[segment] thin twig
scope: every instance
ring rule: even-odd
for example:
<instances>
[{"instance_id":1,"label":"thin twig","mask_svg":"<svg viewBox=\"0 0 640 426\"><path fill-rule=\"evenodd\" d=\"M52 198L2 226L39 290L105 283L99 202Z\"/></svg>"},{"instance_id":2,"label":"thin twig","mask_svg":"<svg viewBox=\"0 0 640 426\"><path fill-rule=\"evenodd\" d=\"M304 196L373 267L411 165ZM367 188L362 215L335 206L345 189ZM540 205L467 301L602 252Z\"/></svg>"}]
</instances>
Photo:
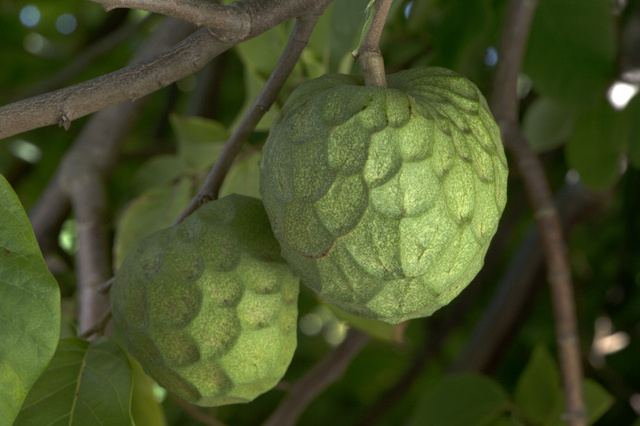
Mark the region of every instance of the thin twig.
<instances>
[{"instance_id":1,"label":"thin twig","mask_svg":"<svg viewBox=\"0 0 640 426\"><path fill-rule=\"evenodd\" d=\"M368 31L363 40L362 44L358 50L358 57L364 76L366 86L387 87L383 58L379 48L379 42L382 32L391 4L393 0L376 0L374 13L372 21Z\"/></svg>"},{"instance_id":2,"label":"thin twig","mask_svg":"<svg viewBox=\"0 0 640 426\"><path fill-rule=\"evenodd\" d=\"M551 290L554 311L556 335L565 394L566 410L564 417L569 426L584 426L587 422L587 414L582 385L582 364L573 294L571 275L558 213L554 205L547 179L539 159L532 150L521 131L517 120L518 114L518 106L516 98L516 85L537 3L536 0L511 0L505 22L491 106L496 120L500 126L505 145L516 158L516 162L524 180L525 187L540 231Z\"/></svg>"},{"instance_id":3,"label":"thin twig","mask_svg":"<svg viewBox=\"0 0 640 426\"><path fill-rule=\"evenodd\" d=\"M225 426L225 424L214 418L202 411L196 406L193 405L170 393L168 394L174 402L191 418L200 422L207 426Z\"/></svg>"},{"instance_id":4,"label":"thin twig","mask_svg":"<svg viewBox=\"0 0 640 426\"><path fill-rule=\"evenodd\" d=\"M109 308L103 315L98 322L97 322L91 327L79 335L78 334L78 338L82 339L86 339L94 334L103 335L106 327L108 323L112 317L112 313Z\"/></svg>"},{"instance_id":5,"label":"thin twig","mask_svg":"<svg viewBox=\"0 0 640 426\"><path fill-rule=\"evenodd\" d=\"M103 294L108 294L115 280L115 276L114 276L102 284L98 289L98 293Z\"/></svg>"},{"instance_id":6,"label":"thin twig","mask_svg":"<svg viewBox=\"0 0 640 426\"><path fill-rule=\"evenodd\" d=\"M271 107L295 66L310 37L319 17L331 1L324 0L310 13L298 19L291 34L289 41L278 63L260 93L230 137L200 189L185 209L174 221L174 225L179 224L194 211L204 203L218 198L220 189L224 180L240 150L262 118Z\"/></svg>"},{"instance_id":7,"label":"thin twig","mask_svg":"<svg viewBox=\"0 0 640 426\"><path fill-rule=\"evenodd\" d=\"M307 406L331 384L337 381L341 378L352 361L370 340L369 336L356 330L351 329L343 343L330 353L318 363L300 379L292 385L286 396L277 408L262 426L290 426L294 425Z\"/></svg>"},{"instance_id":8,"label":"thin twig","mask_svg":"<svg viewBox=\"0 0 640 426\"><path fill-rule=\"evenodd\" d=\"M73 120L116 104L141 98L195 72L216 56L241 42L252 38L285 21L305 14L309 10L318 6L314 0L274 0L267 2L260 0L241 0L234 3L234 7L241 8L251 16L251 27L247 35L240 39L222 41L207 28L202 29L175 46L154 57L86 82L0 107L0 139L33 129L54 124L68 128Z\"/></svg>"}]
</instances>

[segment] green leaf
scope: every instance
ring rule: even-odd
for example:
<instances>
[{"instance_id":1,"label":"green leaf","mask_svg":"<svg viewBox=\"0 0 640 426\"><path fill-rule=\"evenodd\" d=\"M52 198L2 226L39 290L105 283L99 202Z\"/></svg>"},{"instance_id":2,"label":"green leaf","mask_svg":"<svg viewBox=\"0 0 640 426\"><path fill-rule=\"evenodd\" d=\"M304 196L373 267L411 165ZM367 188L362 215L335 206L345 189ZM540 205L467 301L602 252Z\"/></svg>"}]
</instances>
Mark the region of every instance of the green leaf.
<instances>
[{"instance_id":1,"label":"green leaf","mask_svg":"<svg viewBox=\"0 0 640 426\"><path fill-rule=\"evenodd\" d=\"M544 346L537 346L534 350L532 355L527 365L518 380L515 392L515 401L523 414L528 421L535 424L548 424L553 421L554 417L557 413L557 407L558 395L561 394L560 381L557 367L554 360Z\"/></svg>"},{"instance_id":2,"label":"green leaf","mask_svg":"<svg viewBox=\"0 0 640 426\"><path fill-rule=\"evenodd\" d=\"M255 152L242 159L233 166L226 178L221 188L220 198L235 193L237 194L251 196L257 198L261 198L259 192L259 169L258 162L261 156L261 152Z\"/></svg>"},{"instance_id":3,"label":"green leaf","mask_svg":"<svg viewBox=\"0 0 640 426\"><path fill-rule=\"evenodd\" d=\"M103 337L91 343L76 338L60 340L54 356L50 364L29 393L14 425L19 426L33 425L72 426L122 426L133 425L130 410L132 387L132 375L130 366L125 353L116 344Z\"/></svg>"},{"instance_id":4,"label":"green leaf","mask_svg":"<svg viewBox=\"0 0 640 426\"><path fill-rule=\"evenodd\" d=\"M58 284L47 268L38 246L33 230L18 198L4 176L0 176L0 425L10 425L16 417L27 394L47 365L53 356L59 338L61 318L60 295Z\"/></svg>"},{"instance_id":5,"label":"green leaf","mask_svg":"<svg viewBox=\"0 0 640 426\"><path fill-rule=\"evenodd\" d=\"M542 153L557 148L566 142L571 135L577 114L573 111L564 107L550 98L544 96L535 100L525 112L523 120L523 131L529 142L529 143L536 153Z\"/></svg>"},{"instance_id":6,"label":"green leaf","mask_svg":"<svg viewBox=\"0 0 640 426\"><path fill-rule=\"evenodd\" d=\"M578 2L574 0L540 0L535 14L523 69L532 78L534 90L566 105L583 107L594 106L602 95L608 83L608 76L614 68L615 48L614 18L610 11L610 2L603 0L585 0Z\"/></svg>"},{"instance_id":7,"label":"green leaf","mask_svg":"<svg viewBox=\"0 0 640 426\"><path fill-rule=\"evenodd\" d=\"M185 164L179 157L172 155L159 155L150 159L141 166L133 177L130 182L133 192L137 195L147 190L152 187L168 184L180 177L186 172L186 168Z\"/></svg>"},{"instance_id":8,"label":"green leaf","mask_svg":"<svg viewBox=\"0 0 640 426\"><path fill-rule=\"evenodd\" d=\"M432 425L445 426L468 426L485 425L496 420L511 408L511 401L505 391L496 381L474 373L459 373L445 377L428 389L418 404L411 419L408 424L412 426Z\"/></svg>"},{"instance_id":9,"label":"green leaf","mask_svg":"<svg viewBox=\"0 0 640 426\"><path fill-rule=\"evenodd\" d=\"M585 398L585 402L587 406L588 414L588 422L590 425L596 422L614 403L614 399L610 393L602 386L593 380L589 379L585 379L583 385Z\"/></svg>"},{"instance_id":10,"label":"green leaf","mask_svg":"<svg viewBox=\"0 0 640 426\"><path fill-rule=\"evenodd\" d=\"M382 341L396 343L401 343L402 339L402 334L399 330L400 324L396 325L391 324L381 321L368 319L350 314L330 304L324 304L337 318L348 323L352 327Z\"/></svg>"},{"instance_id":11,"label":"green leaf","mask_svg":"<svg viewBox=\"0 0 640 426\"><path fill-rule=\"evenodd\" d=\"M156 399L154 392L155 381L144 372L142 367L132 356L127 356L133 372L133 388L131 404L131 413L136 426L166 426L166 420L163 408Z\"/></svg>"},{"instance_id":12,"label":"green leaf","mask_svg":"<svg viewBox=\"0 0 640 426\"><path fill-rule=\"evenodd\" d=\"M589 425L593 424L613 405L614 399L609 392L596 382L593 380L586 378L583 383L583 389L588 415L588 423ZM566 406L563 392L559 392L557 402L556 404L557 408L555 415L555 421L551 424L554 426L565 426L566 422L561 419L561 414L564 413Z\"/></svg>"},{"instance_id":13,"label":"green leaf","mask_svg":"<svg viewBox=\"0 0 640 426\"><path fill-rule=\"evenodd\" d=\"M171 125L177 137L178 156L187 167L199 171L204 171L211 167L223 148L225 142L229 136L228 132L224 126L216 121L208 119L196 117L183 117L175 115L170 115L170 121Z\"/></svg>"},{"instance_id":14,"label":"green leaf","mask_svg":"<svg viewBox=\"0 0 640 426\"><path fill-rule=\"evenodd\" d=\"M155 187L147 191L132 201L126 208L117 225L114 248L114 263L115 269L119 268L126 256L139 240L159 230L169 227L175 219L187 206L191 198L191 190L192 182L190 178L183 178L172 185Z\"/></svg>"},{"instance_id":15,"label":"green leaf","mask_svg":"<svg viewBox=\"0 0 640 426\"><path fill-rule=\"evenodd\" d=\"M619 176L619 160L625 148L628 137L628 116L615 110L604 100L597 109L583 112L579 116L575 124L574 131L566 146L565 150L568 166L577 170L583 182L594 189L604 189L616 182Z\"/></svg>"}]
</instances>

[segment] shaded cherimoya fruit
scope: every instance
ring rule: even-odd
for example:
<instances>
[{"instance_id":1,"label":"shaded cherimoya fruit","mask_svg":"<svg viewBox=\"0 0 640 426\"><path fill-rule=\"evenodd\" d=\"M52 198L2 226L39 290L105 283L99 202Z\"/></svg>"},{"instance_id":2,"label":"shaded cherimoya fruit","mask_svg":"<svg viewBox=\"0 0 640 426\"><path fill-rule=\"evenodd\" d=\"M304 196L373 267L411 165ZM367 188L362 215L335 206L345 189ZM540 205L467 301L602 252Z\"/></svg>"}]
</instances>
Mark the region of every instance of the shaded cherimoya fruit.
<instances>
[{"instance_id":1,"label":"shaded cherimoya fruit","mask_svg":"<svg viewBox=\"0 0 640 426\"><path fill-rule=\"evenodd\" d=\"M271 231L261 200L237 195L232 195L202 206L178 226L162 230L140 241L124 261L111 290L111 304L114 318L123 336L126 347L159 384L187 401L204 406L213 406L250 401L275 386L285 373L296 348L297 301L299 288L298 280L280 254L280 248Z\"/></svg>"},{"instance_id":2,"label":"shaded cherimoya fruit","mask_svg":"<svg viewBox=\"0 0 640 426\"><path fill-rule=\"evenodd\" d=\"M479 89L463 76L443 68L425 67L386 76L389 88L365 87L361 76L327 75L304 83L292 93L272 128L261 158L260 191L275 235L280 243L284 257L305 283L319 294L325 301L353 314L392 323L430 315L458 295L479 271L505 205L508 170L498 128Z\"/></svg>"}]
</instances>

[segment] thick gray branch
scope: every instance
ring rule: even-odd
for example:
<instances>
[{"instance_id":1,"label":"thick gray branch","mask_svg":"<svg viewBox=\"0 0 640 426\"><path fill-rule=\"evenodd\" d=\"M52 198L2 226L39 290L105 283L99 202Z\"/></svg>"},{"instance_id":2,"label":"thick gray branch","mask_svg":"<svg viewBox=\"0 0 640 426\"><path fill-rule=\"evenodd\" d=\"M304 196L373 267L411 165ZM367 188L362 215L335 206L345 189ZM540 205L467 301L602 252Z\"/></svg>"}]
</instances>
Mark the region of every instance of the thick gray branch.
<instances>
[{"instance_id":1,"label":"thick gray branch","mask_svg":"<svg viewBox=\"0 0 640 426\"><path fill-rule=\"evenodd\" d=\"M249 14L245 13L242 7L238 7L238 3L234 3L228 6L224 6L207 0L184 0L177 2L173 0L88 0L102 5L103 9L107 11L118 8L138 9L161 14L169 16L193 23L197 25L211 28L220 39L242 39L248 35L251 28L251 19Z\"/></svg>"},{"instance_id":2,"label":"thick gray branch","mask_svg":"<svg viewBox=\"0 0 640 426\"><path fill-rule=\"evenodd\" d=\"M55 124L68 128L73 120L116 104L140 98L184 77L200 69L209 61L221 53L241 42L254 37L283 22L302 15L317 4L312 0L241 0L235 4L251 17L250 29L245 37L231 41L222 41L207 28L203 28L171 49L152 58L95 79L73 86L21 101L0 108L0 139L40 127Z\"/></svg>"}]
</instances>

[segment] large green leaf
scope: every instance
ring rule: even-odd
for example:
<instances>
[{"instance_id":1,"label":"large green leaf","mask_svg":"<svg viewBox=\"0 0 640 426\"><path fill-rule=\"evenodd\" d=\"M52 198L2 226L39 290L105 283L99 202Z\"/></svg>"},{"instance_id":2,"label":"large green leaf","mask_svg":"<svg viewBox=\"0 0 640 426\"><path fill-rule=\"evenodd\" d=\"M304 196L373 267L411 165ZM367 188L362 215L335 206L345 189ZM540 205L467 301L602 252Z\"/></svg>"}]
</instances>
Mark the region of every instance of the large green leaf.
<instances>
[{"instance_id":1,"label":"large green leaf","mask_svg":"<svg viewBox=\"0 0 640 426\"><path fill-rule=\"evenodd\" d=\"M433 425L442 426L478 426L485 425L497 420L500 416L511 408L511 402L509 397L503 389L496 381L474 373L458 373L444 378L428 390L418 404L408 425L413 426Z\"/></svg>"},{"instance_id":2,"label":"large green leaf","mask_svg":"<svg viewBox=\"0 0 640 426\"><path fill-rule=\"evenodd\" d=\"M224 146L224 142L228 139L229 135L225 127L217 121L196 117L183 117L175 115L170 115L170 121L171 125L177 137L178 156L187 167L199 171L203 171L211 167Z\"/></svg>"},{"instance_id":3,"label":"large green leaf","mask_svg":"<svg viewBox=\"0 0 640 426\"><path fill-rule=\"evenodd\" d=\"M565 107L548 97L540 97L533 102L525 112L523 120L523 131L527 138L529 143L536 153L541 153L551 150L560 146L568 140L571 135L577 114L573 111Z\"/></svg>"},{"instance_id":4,"label":"large green leaf","mask_svg":"<svg viewBox=\"0 0 640 426\"><path fill-rule=\"evenodd\" d=\"M90 343L76 338L60 340L58 347L50 364L29 393L14 425L15 426L40 426L44 425L59 426L124 426L133 425L130 410L130 405L132 390L132 372L125 353L111 341L104 337Z\"/></svg>"},{"instance_id":5,"label":"large green leaf","mask_svg":"<svg viewBox=\"0 0 640 426\"><path fill-rule=\"evenodd\" d=\"M18 198L4 177L0 176L0 425L10 425L16 417L27 394L53 356L59 336L61 316L60 305L60 294L58 284L49 271L40 252L33 230Z\"/></svg>"},{"instance_id":6,"label":"large green leaf","mask_svg":"<svg viewBox=\"0 0 640 426\"><path fill-rule=\"evenodd\" d=\"M606 101L602 101L598 108L581 113L576 122L573 133L566 146L566 157L568 166L577 170L583 182L594 189L603 189L613 184L619 178L619 160L626 147L628 136L628 116L622 112L615 111Z\"/></svg>"},{"instance_id":7,"label":"large green leaf","mask_svg":"<svg viewBox=\"0 0 640 426\"><path fill-rule=\"evenodd\" d=\"M610 2L606 0L540 0L537 9L533 23L524 64L524 72L532 78L534 89L564 104L582 107L590 105L594 106L602 95L608 82L608 77L614 66L615 49L614 18L610 12Z\"/></svg>"},{"instance_id":8,"label":"large green leaf","mask_svg":"<svg viewBox=\"0 0 640 426\"><path fill-rule=\"evenodd\" d=\"M528 421L534 424L546 425L552 423L557 412L557 407L558 395L561 394L558 370L554 360L544 346L538 346L534 350L532 355L526 367L518 380L515 391L515 401L522 413Z\"/></svg>"},{"instance_id":9,"label":"large green leaf","mask_svg":"<svg viewBox=\"0 0 640 426\"><path fill-rule=\"evenodd\" d=\"M191 190L192 182L190 178L184 177L174 184L155 187L140 195L129 204L119 220L116 230L114 249L114 265L117 270L126 256L139 240L157 231L170 226L178 215L185 209L191 198Z\"/></svg>"}]
</instances>

